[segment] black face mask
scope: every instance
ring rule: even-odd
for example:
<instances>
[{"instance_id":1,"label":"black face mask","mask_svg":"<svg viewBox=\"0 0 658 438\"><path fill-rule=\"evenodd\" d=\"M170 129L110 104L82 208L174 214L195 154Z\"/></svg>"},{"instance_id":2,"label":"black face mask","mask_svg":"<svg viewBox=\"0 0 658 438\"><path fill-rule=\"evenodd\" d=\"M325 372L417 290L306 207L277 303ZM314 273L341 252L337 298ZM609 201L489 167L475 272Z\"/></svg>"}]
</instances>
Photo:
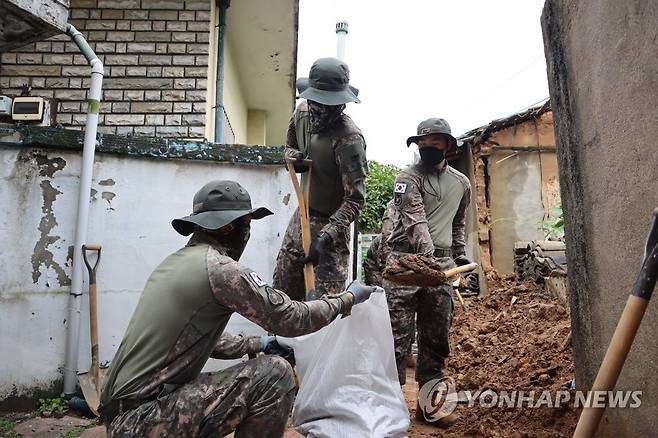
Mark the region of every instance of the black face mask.
<instances>
[{"instance_id":1,"label":"black face mask","mask_svg":"<svg viewBox=\"0 0 658 438\"><path fill-rule=\"evenodd\" d=\"M440 150L433 147L422 147L424 148L419 148L419 152L421 160L421 163L425 168L430 169L434 167L445 159L445 154L443 150Z\"/></svg>"},{"instance_id":2,"label":"black face mask","mask_svg":"<svg viewBox=\"0 0 658 438\"><path fill-rule=\"evenodd\" d=\"M309 107L311 131L313 133L319 133L324 131L331 127L341 115L346 105L337 105L333 106L320 104L315 102L309 102L308 109Z\"/></svg>"}]
</instances>

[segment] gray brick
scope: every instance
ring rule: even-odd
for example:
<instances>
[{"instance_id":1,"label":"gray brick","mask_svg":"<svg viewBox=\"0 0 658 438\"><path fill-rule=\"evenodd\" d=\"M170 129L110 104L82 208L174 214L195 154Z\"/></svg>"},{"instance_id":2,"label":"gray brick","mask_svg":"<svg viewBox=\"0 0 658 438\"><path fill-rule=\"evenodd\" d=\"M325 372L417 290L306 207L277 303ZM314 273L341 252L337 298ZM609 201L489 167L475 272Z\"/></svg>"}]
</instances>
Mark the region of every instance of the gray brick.
<instances>
[{"instance_id":1,"label":"gray brick","mask_svg":"<svg viewBox=\"0 0 658 438\"><path fill-rule=\"evenodd\" d=\"M42 62L42 54L32 53L19 53L17 56L17 60L16 62L23 65L28 64L32 65L37 64L41 64Z\"/></svg>"},{"instance_id":2,"label":"gray brick","mask_svg":"<svg viewBox=\"0 0 658 438\"><path fill-rule=\"evenodd\" d=\"M25 84L29 84L30 82L30 78L26 77L18 77L14 78L9 78L9 86L13 88L20 88Z\"/></svg>"},{"instance_id":3,"label":"gray brick","mask_svg":"<svg viewBox=\"0 0 658 438\"><path fill-rule=\"evenodd\" d=\"M166 26L166 30L169 31L177 31L182 32L186 31L187 27L187 23L184 21L167 21Z\"/></svg>"},{"instance_id":4,"label":"gray brick","mask_svg":"<svg viewBox=\"0 0 658 438\"><path fill-rule=\"evenodd\" d=\"M82 79L80 78L71 78L69 81L69 87L73 89L77 89L81 88L82 84Z\"/></svg>"},{"instance_id":5,"label":"gray brick","mask_svg":"<svg viewBox=\"0 0 658 438\"><path fill-rule=\"evenodd\" d=\"M207 79L197 79L196 82L196 88L199 89L203 89L203 90L207 89Z\"/></svg>"},{"instance_id":6,"label":"gray brick","mask_svg":"<svg viewBox=\"0 0 658 438\"><path fill-rule=\"evenodd\" d=\"M81 106L80 102L60 102L58 111L61 112L72 112L77 113L81 111Z\"/></svg>"},{"instance_id":7,"label":"gray brick","mask_svg":"<svg viewBox=\"0 0 658 438\"><path fill-rule=\"evenodd\" d=\"M161 98L161 93L160 91L152 90L146 90L144 96L144 100L151 101L159 101Z\"/></svg>"},{"instance_id":8,"label":"gray brick","mask_svg":"<svg viewBox=\"0 0 658 438\"><path fill-rule=\"evenodd\" d=\"M171 32L163 32L157 31L159 32L135 32L135 41L154 42L166 42L171 41ZM154 23L154 30L155 28L155 21Z\"/></svg>"},{"instance_id":9,"label":"gray brick","mask_svg":"<svg viewBox=\"0 0 658 438\"><path fill-rule=\"evenodd\" d=\"M179 12L174 10L161 10L157 11L149 11L149 19L154 20L177 20Z\"/></svg>"},{"instance_id":10,"label":"gray brick","mask_svg":"<svg viewBox=\"0 0 658 438\"><path fill-rule=\"evenodd\" d=\"M184 125L199 126L204 126L205 124L205 114L184 114L182 117L182 122Z\"/></svg>"},{"instance_id":11,"label":"gray brick","mask_svg":"<svg viewBox=\"0 0 658 438\"><path fill-rule=\"evenodd\" d=\"M174 126L170 127L156 127L157 136L166 137L187 137L188 131L188 127L178 126Z\"/></svg>"},{"instance_id":12,"label":"gray brick","mask_svg":"<svg viewBox=\"0 0 658 438\"><path fill-rule=\"evenodd\" d=\"M146 67L127 67L126 70L126 75L129 76L146 76L147 71Z\"/></svg>"},{"instance_id":13,"label":"gray brick","mask_svg":"<svg viewBox=\"0 0 658 438\"><path fill-rule=\"evenodd\" d=\"M142 0L142 6L141 4L142 9L160 9L158 10L167 9L172 9L174 10L185 9L185 5L183 1L169 0Z\"/></svg>"},{"instance_id":14,"label":"gray brick","mask_svg":"<svg viewBox=\"0 0 658 438\"><path fill-rule=\"evenodd\" d=\"M89 18L89 10L83 9L71 9L70 12L70 17L74 19L84 19Z\"/></svg>"},{"instance_id":15,"label":"gray brick","mask_svg":"<svg viewBox=\"0 0 658 438\"><path fill-rule=\"evenodd\" d=\"M70 114L64 114L58 113L56 117L56 121L64 125L69 124L71 124L72 120L72 115Z\"/></svg>"},{"instance_id":16,"label":"gray brick","mask_svg":"<svg viewBox=\"0 0 658 438\"><path fill-rule=\"evenodd\" d=\"M116 29L119 30L131 30L131 21L122 20L118 20L116 24Z\"/></svg>"},{"instance_id":17,"label":"gray brick","mask_svg":"<svg viewBox=\"0 0 658 438\"><path fill-rule=\"evenodd\" d=\"M106 41L106 39L109 41L113 41L107 37L107 32L103 31L90 31L87 37L88 41ZM79 51L78 47L73 43L66 43L66 51ZM73 50L68 50L70 46Z\"/></svg>"},{"instance_id":18,"label":"gray brick","mask_svg":"<svg viewBox=\"0 0 658 438\"><path fill-rule=\"evenodd\" d=\"M185 77L206 78L207 78L208 73L208 69L205 67L186 67L185 70Z\"/></svg>"},{"instance_id":19,"label":"gray brick","mask_svg":"<svg viewBox=\"0 0 658 438\"><path fill-rule=\"evenodd\" d=\"M134 31L151 31L152 29L152 23L149 21L131 21L130 29Z\"/></svg>"},{"instance_id":20,"label":"gray brick","mask_svg":"<svg viewBox=\"0 0 658 438\"><path fill-rule=\"evenodd\" d=\"M85 66L65 66L61 68L61 75L70 77L73 76L90 76L90 71L89 67Z\"/></svg>"},{"instance_id":21,"label":"gray brick","mask_svg":"<svg viewBox=\"0 0 658 438\"><path fill-rule=\"evenodd\" d=\"M133 89L141 90L156 89L171 89L173 84L173 79L147 78L108 78L103 85L104 89L118 89L122 90Z\"/></svg>"},{"instance_id":22,"label":"gray brick","mask_svg":"<svg viewBox=\"0 0 658 438\"><path fill-rule=\"evenodd\" d=\"M164 124L164 115L159 114L157 115L146 115L146 119L145 124L150 125L160 125Z\"/></svg>"},{"instance_id":23,"label":"gray brick","mask_svg":"<svg viewBox=\"0 0 658 438\"><path fill-rule=\"evenodd\" d=\"M186 44L168 44L167 49L168 53L173 54L185 54L186 52Z\"/></svg>"},{"instance_id":24,"label":"gray brick","mask_svg":"<svg viewBox=\"0 0 658 438\"><path fill-rule=\"evenodd\" d=\"M129 10L125 11L125 17L126 19L135 20L146 20L148 17L148 11L146 11L137 9L135 10Z\"/></svg>"},{"instance_id":25,"label":"gray brick","mask_svg":"<svg viewBox=\"0 0 658 438\"><path fill-rule=\"evenodd\" d=\"M126 76L126 67L112 67L111 69L110 76L113 77L122 77Z\"/></svg>"},{"instance_id":26,"label":"gray brick","mask_svg":"<svg viewBox=\"0 0 658 438\"><path fill-rule=\"evenodd\" d=\"M48 40L51 41L70 41L70 37L67 35L62 33L49 38Z\"/></svg>"},{"instance_id":27,"label":"gray brick","mask_svg":"<svg viewBox=\"0 0 658 438\"><path fill-rule=\"evenodd\" d=\"M156 53L161 54L168 54L167 46L169 46L165 43L157 43L156 46Z\"/></svg>"},{"instance_id":28,"label":"gray brick","mask_svg":"<svg viewBox=\"0 0 658 438\"><path fill-rule=\"evenodd\" d=\"M143 101L144 99L144 91L140 90L127 90L124 92L124 96L125 100L130 101Z\"/></svg>"},{"instance_id":29,"label":"gray brick","mask_svg":"<svg viewBox=\"0 0 658 438\"><path fill-rule=\"evenodd\" d=\"M98 132L102 134L115 134L116 132L116 127L112 126L99 126L98 128Z\"/></svg>"},{"instance_id":30,"label":"gray brick","mask_svg":"<svg viewBox=\"0 0 658 438\"><path fill-rule=\"evenodd\" d=\"M105 119L105 124L110 126L123 125L140 125L144 123L145 116L142 114L106 114Z\"/></svg>"},{"instance_id":31,"label":"gray brick","mask_svg":"<svg viewBox=\"0 0 658 438\"><path fill-rule=\"evenodd\" d=\"M190 54L207 54L209 48L208 44L189 44L187 48L187 52Z\"/></svg>"},{"instance_id":32,"label":"gray brick","mask_svg":"<svg viewBox=\"0 0 658 438\"><path fill-rule=\"evenodd\" d=\"M197 102L193 103L193 112L196 113L205 113L206 109L206 105L205 102Z\"/></svg>"},{"instance_id":33,"label":"gray brick","mask_svg":"<svg viewBox=\"0 0 658 438\"><path fill-rule=\"evenodd\" d=\"M201 10L196 12L196 21L210 21L210 12L208 11L201 11Z\"/></svg>"},{"instance_id":34,"label":"gray brick","mask_svg":"<svg viewBox=\"0 0 658 438\"><path fill-rule=\"evenodd\" d=\"M60 42L53 42L51 48L52 53L63 53L64 51L64 43Z\"/></svg>"},{"instance_id":35,"label":"gray brick","mask_svg":"<svg viewBox=\"0 0 658 438\"><path fill-rule=\"evenodd\" d=\"M17 60L17 54L15 53L3 53L1 54L0 55L0 59L3 65L4 64L15 64Z\"/></svg>"},{"instance_id":36,"label":"gray brick","mask_svg":"<svg viewBox=\"0 0 658 438\"><path fill-rule=\"evenodd\" d=\"M35 45L35 51L38 52L51 52L51 47L52 43L50 42L45 41L43 42L37 42Z\"/></svg>"},{"instance_id":37,"label":"gray brick","mask_svg":"<svg viewBox=\"0 0 658 438\"><path fill-rule=\"evenodd\" d=\"M134 127L134 135L137 136L151 137L155 136L155 127L151 126L138 126Z\"/></svg>"},{"instance_id":38,"label":"gray brick","mask_svg":"<svg viewBox=\"0 0 658 438\"><path fill-rule=\"evenodd\" d=\"M138 55L106 55L104 64L109 66L114 65L138 65L140 64Z\"/></svg>"},{"instance_id":39,"label":"gray brick","mask_svg":"<svg viewBox=\"0 0 658 438\"><path fill-rule=\"evenodd\" d=\"M48 65L69 65L73 64L73 55L61 54L54 54L56 55L48 54L44 54L42 63Z\"/></svg>"},{"instance_id":40,"label":"gray brick","mask_svg":"<svg viewBox=\"0 0 658 438\"><path fill-rule=\"evenodd\" d=\"M128 43L127 46L127 51L131 53L154 53L155 51L155 43Z\"/></svg>"},{"instance_id":41,"label":"gray brick","mask_svg":"<svg viewBox=\"0 0 658 438\"><path fill-rule=\"evenodd\" d=\"M68 23L72 25L78 29L85 29L85 20L81 19L70 19L69 18ZM90 18L94 18L91 15L93 11L90 11ZM100 17L100 12L98 14Z\"/></svg>"},{"instance_id":42,"label":"gray brick","mask_svg":"<svg viewBox=\"0 0 658 438\"><path fill-rule=\"evenodd\" d=\"M188 42L192 43L195 42L196 36L196 34L192 32L175 32L171 34L171 41L176 42Z\"/></svg>"},{"instance_id":43,"label":"gray brick","mask_svg":"<svg viewBox=\"0 0 658 438\"><path fill-rule=\"evenodd\" d=\"M90 30L114 30L116 27L116 22L113 20L87 20L86 24L85 29Z\"/></svg>"},{"instance_id":44,"label":"gray brick","mask_svg":"<svg viewBox=\"0 0 658 438\"><path fill-rule=\"evenodd\" d=\"M31 84L33 88L44 88L46 83L46 78L32 78Z\"/></svg>"},{"instance_id":45,"label":"gray brick","mask_svg":"<svg viewBox=\"0 0 658 438\"><path fill-rule=\"evenodd\" d=\"M188 113L192 111L192 103L190 102L177 102L173 104L173 112L176 113Z\"/></svg>"},{"instance_id":46,"label":"gray brick","mask_svg":"<svg viewBox=\"0 0 658 438\"><path fill-rule=\"evenodd\" d=\"M153 21L152 25L153 31L165 31L166 27L166 22L164 21Z\"/></svg>"},{"instance_id":47,"label":"gray brick","mask_svg":"<svg viewBox=\"0 0 658 438\"><path fill-rule=\"evenodd\" d=\"M208 64L208 57L207 55L204 55L200 56L196 56L196 60L195 58L196 65L201 66L207 66Z\"/></svg>"},{"instance_id":48,"label":"gray brick","mask_svg":"<svg viewBox=\"0 0 658 438\"><path fill-rule=\"evenodd\" d=\"M1 88L5 89L10 87L10 78L6 77L0 77L0 88Z\"/></svg>"},{"instance_id":49,"label":"gray brick","mask_svg":"<svg viewBox=\"0 0 658 438\"><path fill-rule=\"evenodd\" d=\"M135 39L135 33L133 32L119 31L110 31L112 32L107 32L107 41L119 41L124 42L134 41Z\"/></svg>"},{"instance_id":50,"label":"gray brick","mask_svg":"<svg viewBox=\"0 0 658 438\"><path fill-rule=\"evenodd\" d=\"M98 8L103 9L118 9L125 10L136 9L140 9L140 0L98 0Z\"/></svg>"},{"instance_id":51,"label":"gray brick","mask_svg":"<svg viewBox=\"0 0 658 438\"><path fill-rule=\"evenodd\" d=\"M194 127L188 127L188 137L193 138L204 138L205 136L205 127L192 126Z\"/></svg>"},{"instance_id":52,"label":"gray brick","mask_svg":"<svg viewBox=\"0 0 658 438\"><path fill-rule=\"evenodd\" d=\"M166 90L162 91L162 100L167 101L184 101L185 99L185 91L183 90Z\"/></svg>"},{"instance_id":53,"label":"gray brick","mask_svg":"<svg viewBox=\"0 0 658 438\"><path fill-rule=\"evenodd\" d=\"M194 89L195 87L195 79L189 79L185 78L187 79L175 79L174 82L174 88L177 89Z\"/></svg>"},{"instance_id":54,"label":"gray brick","mask_svg":"<svg viewBox=\"0 0 658 438\"><path fill-rule=\"evenodd\" d=\"M116 131L116 135L124 136L125 137L129 137L133 136L133 127L131 126L117 126Z\"/></svg>"},{"instance_id":55,"label":"gray brick","mask_svg":"<svg viewBox=\"0 0 658 438\"><path fill-rule=\"evenodd\" d=\"M178 20L185 21L194 21L195 19L195 12L193 11L180 11L178 14Z\"/></svg>"},{"instance_id":56,"label":"gray brick","mask_svg":"<svg viewBox=\"0 0 658 438\"><path fill-rule=\"evenodd\" d=\"M100 12L102 12L101 17L103 19L115 19L120 20L124 18L124 11L122 10L110 9L105 9Z\"/></svg>"},{"instance_id":57,"label":"gray brick","mask_svg":"<svg viewBox=\"0 0 658 438\"><path fill-rule=\"evenodd\" d=\"M196 101L205 101L207 93L206 90L195 90L191 91L186 91L186 100L195 102Z\"/></svg>"},{"instance_id":58,"label":"gray brick","mask_svg":"<svg viewBox=\"0 0 658 438\"><path fill-rule=\"evenodd\" d=\"M197 42L200 43L209 43L209 33L207 32L203 32L201 33L197 33L196 38Z\"/></svg>"},{"instance_id":59,"label":"gray brick","mask_svg":"<svg viewBox=\"0 0 658 438\"><path fill-rule=\"evenodd\" d=\"M55 90L55 98L63 100L86 100L86 90Z\"/></svg>"},{"instance_id":60,"label":"gray brick","mask_svg":"<svg viewBox=\"0 0 658 438\"><path fill-rule=\"evenodd\" d=\"M75 65L84 66L88 66L89 63L88 62L84 56L85 55L73 55L73 64ZM102 56L103 55L98 55L100 60L100 56Z\"/></svg>"},{"instance_id":61,"label":"gray brick","mask_svg":"<svg viewBox=\"0 0 658 438\"><path fill-rule=\"evenodd\" d=\"M86 124L86 114L73 114L72 117L72 124L75 125L81 126Z\"/></svg>"},{"instance_id":62,"label":"gray brick","mask_svg":"<svg viewBox=\"0 0 658 438\"><path fill-rule=\"evenodd\" d=\"M139 55L139 65L144 65L148 66L155 65L171 65L172 61L172 57L167 55Z\"/></svg>"},{"instance_id":63,"label":"gray brick","mask_svg":"<svg viewBox=\"0 0 658 438\"><path fill-rule=\"evenodd\" d=\"M57 78L47 78L45 84L47 88L68 88L69 86L69 79L64 77L61 77Z\"/></svg>"},{"instance_id":64,"label":"gray brick","mask_svg":"<svg viewBox=\"0 0 658 438\"><path fill-rule=\"evenodd\" d=\"M116 53L118 53L122 54L127 52L127 43L117 43L116 46Z\"/></svg>"},{"instance_id":65,"label":"gray brick","mask_svg":"<svg viewBox=\"0 0 658 438\"><path fill-rule=\"evenodd\" d=\"M119 90L107 90L103 91L103 100L123 100L123 91Z\"/></svg>"},{"instance_id":66,"label":"gray brick","mask_svg":"<svg viewBox=\"0 0 658 438\"><path fill-rule=\"evenodd\" d=\"M188 10L210 10L210 2L206 0L194 1L189 1L189 0L185 2L185 9Z\"/></svg>"},{"instance_id":67,"label":"gray brick","mask_svg":"<svg viewBox=\"0 0 658 438\"><path fill-rule=\"evenodd\" d=\"M188 25L188 31L201 32L209 32L210 30L210 26L209 22L208 22L202 21L204 22L189 22Z\"/></svg>"},{"instance_id":68,"label":"gray brick","mask_svg":"<svg viewBox=\"0 0 658 438\"><path fill-rule=\"evenodd\" d=\"M147 77L158 78L163 76L162 71L162 67L147 67Z\"/></svg>"},{"instance_id":69,"label":"gray brick","mask_svg":"<svg viewBox=\"0 0 658 438\"><path fill-rule=\"evenodd\" d=\"M54 65L53 66L35 65L2 65L2 75L13 76L60 76L63 67Z\"/></svg>"},{"instance_id":70,"label":"gray brick","mask_svg":"<svg viewBox=\"0 0 658 438\"><path fill-rule=\"evenodd\" d=\"M130 102L117 102L112 104L112 112L117 113L129 113L130 111Z\"/></svg>"},{"instance_id":71,"label":"gray brick","mask_svg":"<svg viewBox=\"0 0 658 438\"><path fill-rule=\"evenodd\" d=\"M131 107L133 112L146 113L163 113L172 112L172 102L133 102Z\"/></svg>"},{"instance_id":72,"label":"gray brick","mask_svg":"<svg viewBox=\"0 0 658 438\"><path fill-rule=\"evenodd\" d=\"M96 43L95 48L96 53L111 53L115 52L116 43L115 45L115 43L100 42Z\"/></svg>"},{"instance_id":73,"label":"gray brick","mask_svg":"<svg viewBox=\"0 0 658 438\"><path fill-rule=\"evenodd\" d=\"M162 76L165 77L183 77L185 76L185 72L183 67L164 67L162 72Z\"/></svg>"},{"instance_id":74,"label":"gray brick","mask_svg":"<svg viewBox=\"0 0 658 438\"><path fill-rule=\"evenodd\" d=\"M165 115L165 125L172 126L176 126L181 125L181 117L180 113L175 115Z\"/></svg>"},{"instance_id":75,"label":"gray brick","mask_svg":"<svg viewBox=\"0 0 658 438\"><path fill-rule=\"evenodd\" d=\"M37 97L41 97L47 99L52 99L54 95L54 94L53 90L41 89L37 90L32 90L31 95Z\"/></svg>"},{"instance_id":76,"label":"gray brick","mask_svg":"<svg viewBox=\"0 0 658 438\"><path fill-rule=\"evenodd\" d=\"M100 19L101 17L101 11L97 9L92 9L91 11L90 9L89 18L92 19ZM78 27L79 30L82 27Z\"/></svg>"},{"instance_id":77,"label":"gray brick","mask_svg":"<svg viewBox=\"0 0 658 438\"><path fill-rule=\"evenodd\" d=\"M195 57L193 56L173 56L172 61L173 65L195 65Z\"/></svg>"}]
</instances>

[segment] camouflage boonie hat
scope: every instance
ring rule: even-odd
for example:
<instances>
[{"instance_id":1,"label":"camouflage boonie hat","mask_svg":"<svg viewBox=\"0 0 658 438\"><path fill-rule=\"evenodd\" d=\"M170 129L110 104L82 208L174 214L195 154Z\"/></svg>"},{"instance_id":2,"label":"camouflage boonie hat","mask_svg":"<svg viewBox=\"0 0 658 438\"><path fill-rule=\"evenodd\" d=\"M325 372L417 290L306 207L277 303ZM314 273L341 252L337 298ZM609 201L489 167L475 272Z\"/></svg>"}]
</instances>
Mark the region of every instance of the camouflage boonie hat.
<instances>
[{"instance_id":1,"label":"camouflage boonie hat","mask_svg":"<svg viewBox=\"0 0 658 438\"><path fill-rule=\"evenodd\" d=\"M420 123L417 128L417 135L409 137L406 142L408 147L412 143L417 143L419 139L427 135L442 134L448 138L451 143L451 147L459 146L460 145L455 137L451 134L451 130L450 126L446 120L441 118L429 118Z\"/></svg>"},{"instance_id":2,"label":"camouflage boonie hat","mask_svg":"<svg viewBox=\"0 0 658 438\"><path fill-rule=\"evenodd\" d=\"M177 232L185 236L190 235L194 230L195 225L211 230L216 230L243 216L250 215L252 219L259 219L273 214L269 209L262 207L253 210L249 193L237 182L226 180L219 180L206 183L195 195L193 201L193 211L191 215L172 221L172 225Z\"/></svg>"},{"instance_id":3,"label":"camouflage boonie hat","mask_svg":"<svg viewBox=\"0 0 658 438\"><path fill-rule=\"evenodd\" d=\"M336 58L320 58L313 63L308 78L300 78L296 81L296 85L299 92L299 97L326 105L341 105L350 102L361 103L357 96L359 92L357 88L349 85L349 68L346 63Z\"/></svg>"}]
</instances>

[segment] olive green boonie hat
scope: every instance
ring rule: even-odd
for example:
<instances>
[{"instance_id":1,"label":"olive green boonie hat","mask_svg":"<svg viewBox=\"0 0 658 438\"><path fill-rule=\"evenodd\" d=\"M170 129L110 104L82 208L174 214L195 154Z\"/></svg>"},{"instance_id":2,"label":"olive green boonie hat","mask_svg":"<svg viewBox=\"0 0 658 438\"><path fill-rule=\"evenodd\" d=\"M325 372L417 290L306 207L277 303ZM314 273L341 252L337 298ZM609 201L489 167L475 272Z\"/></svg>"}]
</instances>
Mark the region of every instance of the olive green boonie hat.
<instances>
[{"instance_id":1,"label":"olive green boonie hat","mask_svg":"<svg viewBox=\"0 0 658 438\"><path fill-rule=\"evenodd\" d=\"M422 137L435 134L441 134L447 137L451 143L451 147L460 146L456 138L452 135L450 126L446 120L441 118L429 118L420 123L417 128L417 135L409 137L406 142L408 147L412 143L417 143Z\"/></svg>"},{"instance_id":2,"label":"olive green boonie hat","mask_svg":"<svg viewBox=\"0 0 658 438\"><path fill-rule=\"evenodd\" d=\"M299 92L299 97L326 105L341 105L350 102L361 103L357 96L359 90L349 84L349 68L346 63L336 58L320 58L313 63L308 78L300 78L296 81L296 85Z\"/></svg>"},{"instance_id":3,"label":"olive green boonie hat","mask_svg":"<svg viewBox=\"0 0 658 438\"><path fill-rule=\"evenodd\" d=\"M193 214L172 221L172 225L177 232L185 236L191 234L194 230L195 225L211 230L216 230L243 216L251 215L252 219L259 219L273 214L269 209L262 207L253 210L249 193L237 182L226 180L208 182L196 193L193 199Z\"/></svg>"}]
</instances>

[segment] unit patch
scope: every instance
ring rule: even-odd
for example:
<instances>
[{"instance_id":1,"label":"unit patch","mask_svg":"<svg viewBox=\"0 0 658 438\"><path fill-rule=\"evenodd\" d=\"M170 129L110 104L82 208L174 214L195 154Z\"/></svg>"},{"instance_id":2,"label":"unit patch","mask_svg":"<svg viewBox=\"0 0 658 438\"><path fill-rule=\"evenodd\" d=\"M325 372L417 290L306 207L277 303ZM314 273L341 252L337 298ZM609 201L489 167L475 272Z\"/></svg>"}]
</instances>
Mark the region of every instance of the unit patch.
<instances>
[{"instance_id":1,"label":"unit patch","mask_svg":"<svg viewBox=\"0 0 658 438\"><path fill-rule=\"evenodd\" d=\"M284 303L284 299L281 293L275 289L270 286L266 286L265 290L267 294L268 300L273 306L277 306L282 304Z\"/></svg>"}]
</instances>

